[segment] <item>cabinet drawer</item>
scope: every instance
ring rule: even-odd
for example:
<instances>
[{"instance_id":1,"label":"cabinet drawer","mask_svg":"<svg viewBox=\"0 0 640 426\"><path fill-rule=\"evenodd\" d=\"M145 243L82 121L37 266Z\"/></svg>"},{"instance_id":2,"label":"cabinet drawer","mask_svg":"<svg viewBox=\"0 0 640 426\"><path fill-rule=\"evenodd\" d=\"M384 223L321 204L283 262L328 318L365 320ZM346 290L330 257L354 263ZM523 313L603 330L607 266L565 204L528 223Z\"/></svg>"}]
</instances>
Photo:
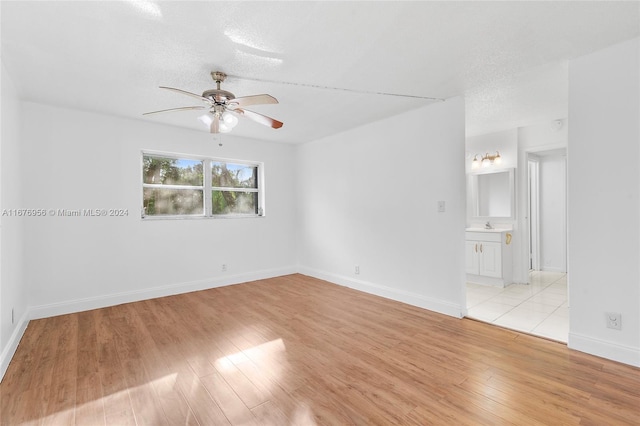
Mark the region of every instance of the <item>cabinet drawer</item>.
<instances>
[{"instance_id":1,"label":"cabinet drawer","mask_svg":"<svg viewBox=\"0 0 640 426\"><path fill-rule=\"evenodd\" d=\"M501 238L503 234L502 232L480 232L466 231L466 241L478 241L497 242L501 242Z\"/></svg>"}]
</instances>

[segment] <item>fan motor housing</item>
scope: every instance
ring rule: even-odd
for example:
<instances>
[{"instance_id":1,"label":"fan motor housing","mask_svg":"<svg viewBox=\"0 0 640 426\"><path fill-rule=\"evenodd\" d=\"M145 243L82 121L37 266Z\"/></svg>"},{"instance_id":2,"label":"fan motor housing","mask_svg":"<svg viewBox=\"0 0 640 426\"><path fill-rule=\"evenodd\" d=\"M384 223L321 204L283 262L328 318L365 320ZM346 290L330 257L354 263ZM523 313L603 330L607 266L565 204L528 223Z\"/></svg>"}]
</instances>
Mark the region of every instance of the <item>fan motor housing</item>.
<instances>
[{"instance_id":1,"label":"fan motor housing","mask_svg":"<svg viewBox=\"0 0 640 426\"><path fill-rule=\"evenodd\" d=\"M235 95L230 92L224 90L218 89L212 89L203 92L202 97L209 99L217 103L224 103L236 98Z\"/></svg>"}]
</instances>

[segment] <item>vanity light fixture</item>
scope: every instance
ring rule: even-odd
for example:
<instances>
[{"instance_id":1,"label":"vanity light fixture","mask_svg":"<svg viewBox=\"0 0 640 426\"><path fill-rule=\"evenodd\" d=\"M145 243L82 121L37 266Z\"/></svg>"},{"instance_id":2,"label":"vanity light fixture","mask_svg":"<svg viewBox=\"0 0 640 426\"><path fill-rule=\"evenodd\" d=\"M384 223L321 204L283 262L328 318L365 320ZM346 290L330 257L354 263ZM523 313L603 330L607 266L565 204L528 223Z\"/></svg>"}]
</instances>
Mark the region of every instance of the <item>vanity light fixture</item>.
<instances>
[{"instance_id":1,"label":"vanity light fixture","mask_svg":"<svg viewBox=\"0 0 640 426\"><path fill-rule=\"evenodd\" d=\"M499 152L497 150L495 155L490 155L488 152L479 159L477 154L475 154L472 163L472 169L477 169L481 166L484 167L488 167L492 165L497 165L501 164L502 159Z\"/></svg>"}]
</instances>

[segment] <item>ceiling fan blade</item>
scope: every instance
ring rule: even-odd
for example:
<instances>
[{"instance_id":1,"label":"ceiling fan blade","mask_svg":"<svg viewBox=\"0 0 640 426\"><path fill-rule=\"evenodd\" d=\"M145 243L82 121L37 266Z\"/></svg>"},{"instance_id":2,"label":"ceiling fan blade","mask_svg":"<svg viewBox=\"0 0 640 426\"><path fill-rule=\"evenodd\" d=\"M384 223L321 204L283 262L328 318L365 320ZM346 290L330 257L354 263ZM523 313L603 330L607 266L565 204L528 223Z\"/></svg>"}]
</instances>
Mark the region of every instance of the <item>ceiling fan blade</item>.
<instances>
[{"instance_id":1,"label":"ceiling fan blade","mask_svg":"<svg viewBox=\"0 0 640 426\"><path fill-rule=\"evenodd\" d=\"M209 99L197 94L186 91L180 89L162 86L159 86L160 88L169 90L189 96L193 97L208 103L208 104L213 105L213 102Z\"/></svg>"},{"instance_id":2,"label":"ceiling fan blade","mask_svg":"<svg viewBox=\"0 0 640 426\"><path fill-rule=\"evenodd\" d=\"M246 117L261 124L277 129L282 127L283 123L279 121L264 115L248 110L237 108L232 110L242 116Z\"/></svg>"},{"instance_id":3,"label":"ceiling fan blade","mask_svg":"<svg viewBox=\"0 0 640 426\"><path fill-rule=\"evenodd\" d=\"M210 133L220 133L220 119L218 115L216 114L215 114L212 121L210 125Z\"/></svg>"},{"instance_id":4,"label":"ceiling fan blade","mask_svg":"<svg viewBox=\"0 0 640 426\"><path fill-rule=\"evenodd\" d=\"M241 107L241 108L252 105L265 104L276 104L278 103L277 99L267 94L261 94L259 95L247 96L233 99L229 101L230 105Z\"/></svg>"},{"instance_id":5,"label":"ceiling fan blade","mask_svg":"<svg viewBox=\"0 0 640 426\"><path fill-rule=\"evenodd\" d=\"M189 110L194 110L205 109L208 107L202 106L191 106L187 107L181 107L168 109L149 112L144 113L141 115L147 115L159 113L176 111Z\"/></svg>"}]
</instances>

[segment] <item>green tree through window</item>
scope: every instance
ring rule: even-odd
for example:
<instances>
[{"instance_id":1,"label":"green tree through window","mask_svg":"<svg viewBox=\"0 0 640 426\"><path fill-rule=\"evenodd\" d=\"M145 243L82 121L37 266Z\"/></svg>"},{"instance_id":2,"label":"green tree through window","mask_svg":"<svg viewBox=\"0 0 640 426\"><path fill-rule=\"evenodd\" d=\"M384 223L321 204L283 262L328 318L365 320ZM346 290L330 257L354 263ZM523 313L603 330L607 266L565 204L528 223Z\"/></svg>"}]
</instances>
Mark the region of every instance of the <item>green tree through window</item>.
<instances>
[{"instance_id":1,"label":"green tree through window","mask_svg":"<svg viewBox=\"0 0 640 426\"><path fill-rule=\"evenodd\" d=\"M258 214L258 167L254 166L213 161L211 165L212 187L212 210L213 214L228 214L232 213L241 214Z\"/></svg>"},{"instance_id":2,"label":"green tree through window","mask_svg":"<svg viewBox=\"0 0 640 426\"><path fill-rule=\"evenodd\" d=\"M203 161L160 157L143 156L143 184L148 184L143 189L143 205L145 215L153 216L162 215L204 215Z\"/></svg>"}]
</instances>

